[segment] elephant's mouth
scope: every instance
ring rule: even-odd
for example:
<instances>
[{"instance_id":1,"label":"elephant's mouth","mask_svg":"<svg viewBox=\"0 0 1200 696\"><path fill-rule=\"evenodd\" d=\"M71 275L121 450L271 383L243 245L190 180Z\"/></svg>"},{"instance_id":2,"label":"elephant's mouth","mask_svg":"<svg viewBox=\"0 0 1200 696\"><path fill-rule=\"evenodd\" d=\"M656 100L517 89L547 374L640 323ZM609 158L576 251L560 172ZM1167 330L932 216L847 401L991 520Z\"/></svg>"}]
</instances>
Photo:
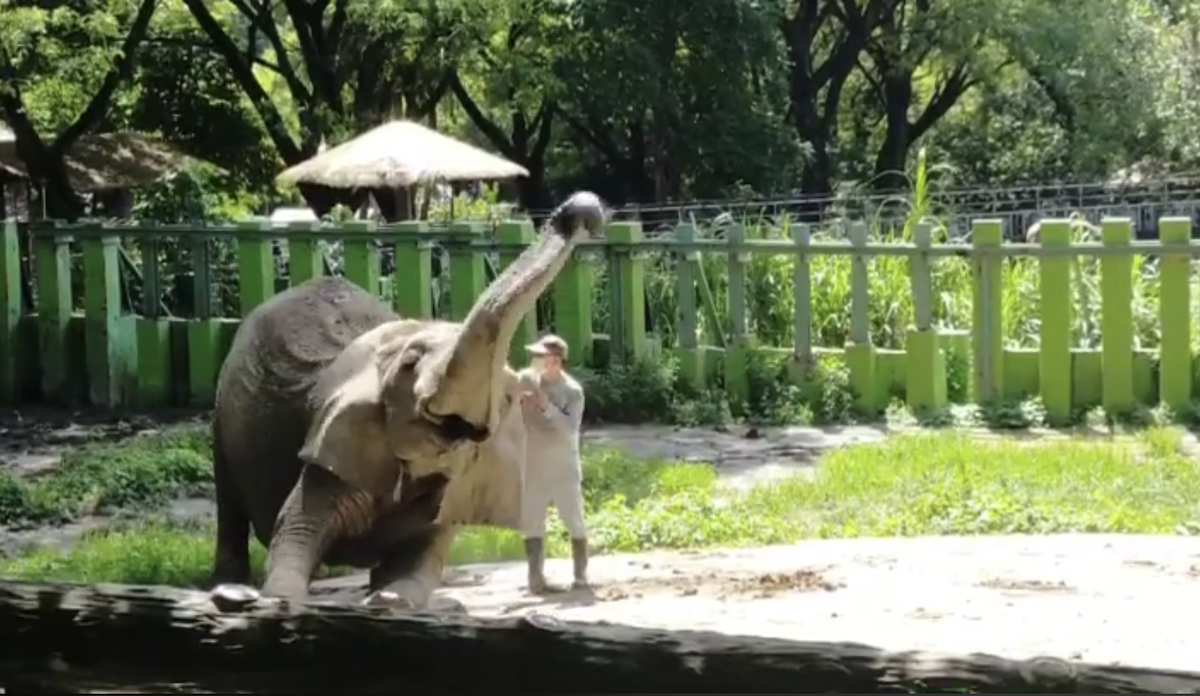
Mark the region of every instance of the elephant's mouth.
<instances>
[{"instance_id":1,"label":"elephant's mouth","mask_svg":"<svg viewBox=\"0 0 1200 696\"><path fill-rule=\"evenodd\" d=\"M403 476L398 503L406 509L415 512L427 513L430 521L437 517L449 481L448 477L442 474L432 474L414 479L406 472Z\"/></svg>"},{"instance_id":2,"label":"elephant's mouth","mask_svg":"<svg viewBox=\"0 0 1200 696\"><path fill-rule=\"evenodd\" d=\"M485 426L478 426L456 414L451 414L442 418L434 424L438 431L439 436L445 441L452 444L456 444L466 440L476 443L486 440L489 435L489 429Z\"/></svg>"}]
</instances>

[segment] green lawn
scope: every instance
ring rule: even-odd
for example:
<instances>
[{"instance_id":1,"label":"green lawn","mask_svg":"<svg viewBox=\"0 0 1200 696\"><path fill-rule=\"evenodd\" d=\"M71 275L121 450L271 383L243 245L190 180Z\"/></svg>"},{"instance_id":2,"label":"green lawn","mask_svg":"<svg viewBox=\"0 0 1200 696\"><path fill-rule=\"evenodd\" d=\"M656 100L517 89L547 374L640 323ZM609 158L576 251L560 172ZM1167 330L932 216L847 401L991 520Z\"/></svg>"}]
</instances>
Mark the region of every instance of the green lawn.
<instances>
[{"instance_id":1,"label":"green lawn","mask_svg":"<svg viewBox=\"0 0 1200 696\"><path fill-rule=\"evenodd\" d=\"M589 451L586 464L586 492L594 547L601 553L779 543L819 537L1086 532L1188 534L1200 531L1200 467L1177 450L1180 432L1172 428L1152 428L1115 440L1064 440L1030 444L1013 440L981 441L961 432L932 432L900 436L883 443L849 447L828 453L814 476L799 476L736 493L720 488L715 469L705 464L634 461L615 451ZM90 535L65 555L45 551L0 563L0 577L192 585L205 579L211 559L211 529L149 521ZM515 533L475 527L463 532L452 556L455 563L520 559L520 540ZM562 529L553 521L551 553L565 555L567 543ZM261 567L262 549L254 545L256 563Z\"/></svg>"}]
</instances>

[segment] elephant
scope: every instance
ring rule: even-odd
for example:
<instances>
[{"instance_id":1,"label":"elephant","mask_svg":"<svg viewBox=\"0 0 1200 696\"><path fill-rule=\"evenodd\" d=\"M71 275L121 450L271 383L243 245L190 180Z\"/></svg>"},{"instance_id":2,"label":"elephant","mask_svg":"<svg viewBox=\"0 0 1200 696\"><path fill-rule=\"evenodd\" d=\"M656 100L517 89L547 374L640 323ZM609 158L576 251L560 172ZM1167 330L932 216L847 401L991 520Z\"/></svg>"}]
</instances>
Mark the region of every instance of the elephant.
<instances>
[{"instance_id":1,"label":"elephant","mask_svg":"<svg viewBox=\"0 0 1200 696\"><path fill-rule=\"evenodd\" d=\"M484 290L462 322L402 318L386 304L347 280L329 277L308 280L280 293L245 315L218 375L212 424L214 481L216 490L216 538L211 585L248 584L250 532L269 550L262 594L298 602L307 599L312 575L322 563L370 568L368 602L410 609L424 608L439 583L457 528L465 523L518 527L524 458L524 424L515 398L519 376L506 362L515 329L562 267L581 238L595 233L608 220L605 205L591 192L575 192L552 213L535 241Z\"/></svg>"}]
</instances>

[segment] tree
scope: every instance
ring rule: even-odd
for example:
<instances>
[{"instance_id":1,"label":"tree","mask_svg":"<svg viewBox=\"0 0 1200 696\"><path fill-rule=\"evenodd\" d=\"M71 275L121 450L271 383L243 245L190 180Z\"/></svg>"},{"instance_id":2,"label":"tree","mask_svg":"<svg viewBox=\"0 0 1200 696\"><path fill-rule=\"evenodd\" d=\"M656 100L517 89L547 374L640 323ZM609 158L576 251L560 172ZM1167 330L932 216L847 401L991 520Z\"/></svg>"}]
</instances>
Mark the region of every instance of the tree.
<instances>
[{"instance_id":1,"label":"tree","mask_svg":"<svg viewBox=\"0 0 1200 696\"><path fill-rule=\"evenodd\" d=\"M675 0L600 0L571 5L574 40L563 43L556 69L564 96L559 113L578 149L600 156L598 166L580 167L606 196L615 201L652 202L690 197L699 192L729 191L741 184L756 190L782 189L796 152L793 140L782 136L782 109L772 90L782 62L777 34L765 7L740 0L707 0L685 3ZM719 190L711 177L723 177Z\"/></svg>"},{"instance_id":2,"label":"tree","mask_svg":"<svg viewBox=\"0 0 1200 696\"><path fill-rule=\"evenodd\" d=\"M788 57L790 109L792 122L798 137L808 146L810 159L801 184L803 193L822 197L832 195L837 169L833 151L839 136L839 116L845 87L873 33L892 16L901 0L867 0L862 4L856 0L801 0L793 5L787 2L780 23Z\"/></svg>"},{"instance_id":3,"label":"tree","mask_svg":"<svg viewBox=\"0 0 1200 696\"><path fill-rule=\"evenodd\" d=\"M81 203L69 180L64 157L81 137L105 121L119 88L128 81L134 70L136 51L146 37L158 0L114 1L80 0L49 10L40 3L22 0L0 16L0 114L14 133L18 153L31 180L43 185L45 210L50 217L74 219L81 213ZM99 84L93 93L87 94L84 85ZM120 38L114 50L111 43Z\"/></svg>"},{"instance_id":4,"label":"tree","mask_svg":"<svg viewBox=\"0 0 1200 696\"><path fill-rule=\"evenodd\" d=\"M180 3L173 2L160 8L152 22L150 34L139 51L132 92L134 97L128 116L128 127L138 131L156 133L182 151L221 167L228 174L220 176L232 193L267 192L278 169L277 156L239 86L225 62L209 48L190 14Z\"/></svg>"},{"instance_id":5,"label":"tree","mask_svg":"<svg viewBox=\"0 0 1200 696\"><path fill-rule=\"evenodd\" d=\"M474 94L467 84L470 79L461 69L449 70L450 86L457 100L472 123L504 157L525 167L530 174L517 182L521 204L527 209L545 209L554 205L546 178L546 154L551 143L560 96L556 78L552 70L556 47L562 46L567 29L562 5L551 0L515 0L500 7L494 18L495 24L480 25L468 66L486 75Z\"/></svg>"},{"instance_id":6,"label":"tree","mask_svg":"<svg viewBox=\"0 0 1200 696\"><path fill-rule=\"evenodd\" d=\"M363 0L279 0L228 0L217 7L232 18L212 11L204 0L183 0L218 55L224 60L248 98L281 158L291 166L311 157L325 140L335 141L391 116L429 117L450 85L445 70L454 62L472 9L482 6L464 2L441 3L434 0L394 0L382 3ZM291 128L281 107L272 99L255 67L269 71L281 80L296 115L296 129ZM321 213L345 196L319 187L302 187L305 197Z\"/></svg>"},{"instance_id":7,"label":"tree","mask_svg":"<svg viewBox=\"0 0 1200 696\"><path fill-rule=\"evenodd\" d=\"M1071 0L1066 5L1038 0L1005 0L1004 4L972 6L961 0L966 10L955 4L955 19L971 19L975 27L987 27L988 41L972 56L972 82L977 84L927 133L933 153L942 161L953 162L961 180L992 185L1071 180L1101 181L1115 171L1138 163L1141 172L1162 172L1195 160L1192 96L1196 68L1189 66L1189 35L1198 25L1174 14L1187 8L1182 3L1171 9L1147 0L1123 0L1098 7ZM1070 23L1061 22L1063 15L1077 18ZM973 9L980 14L973 18L965 12ZM925 79L918 72L915 83Z\"/></svg>"},{"instance_id":8,"label":"tree","mask_svg":"<svg viewBox=\"0 0 1200 696\"><path fill-rule=\"evenodd\" d=\"M874 96L883 120L883 135L874 160L874 188L885 192L907 189L904 172L909 151L918 140L932 129L976 82L973 71L980 69L990 32L995 28L991 17L973 11L967 2L949 3L943 0L900 0L891 11L880 15L877 28L865 45L865 59L858 62ZM922 73L932 75L933 87L927 99L922 99L917 82Z\"/></svg>"}]
</instances>

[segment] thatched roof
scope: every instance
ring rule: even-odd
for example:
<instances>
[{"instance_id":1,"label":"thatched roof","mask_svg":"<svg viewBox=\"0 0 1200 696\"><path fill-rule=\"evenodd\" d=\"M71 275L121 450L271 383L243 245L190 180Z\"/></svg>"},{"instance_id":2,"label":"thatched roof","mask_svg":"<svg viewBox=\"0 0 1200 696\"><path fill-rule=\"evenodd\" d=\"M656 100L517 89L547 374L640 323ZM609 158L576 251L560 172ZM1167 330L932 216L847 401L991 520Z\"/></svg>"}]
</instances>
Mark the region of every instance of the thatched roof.
<instances>
[{"instance_id":1,"label":"thatched roof","mask_svg":"<svg viewBox=\"0 0 1200 696\"><path fill-rule=\"evenodd\" d=\"M277 177L282 182L319 184L339 188L377 187L384 188L398 188L432 180L475 180L506 179L528 175L526 168L411 121L394 121L378 127L286 170Z\"/></svg>"},{"instance_id":2,"label":"thatched roof","mask_svg":"<svg viewBox=\"0 0 1200 696\"><path fill-rule=\"evenodd\" d=\"M200 163L200 161L180 153L153 136L132 132L89 134L81 137L68 153L66 162L71 183L76 190L85 192L136 187L156 182L168 174ZM0 138L0 181L16 179L28 179L23 160L17 155L15 138Z\"/></svg>"},{"instance_id":3,"label":"thatched roof","mask_svg":"<svg viewBox=\"0 0 1200 696\"><path fill-rule=\"evenodd\" d=\"M0 187L8 180L24 178L22 172L11 168L0 159ZM0 147L10 144L15 144L15 134L6 126L0 122Z\"/></svg>"}]
</instances>

